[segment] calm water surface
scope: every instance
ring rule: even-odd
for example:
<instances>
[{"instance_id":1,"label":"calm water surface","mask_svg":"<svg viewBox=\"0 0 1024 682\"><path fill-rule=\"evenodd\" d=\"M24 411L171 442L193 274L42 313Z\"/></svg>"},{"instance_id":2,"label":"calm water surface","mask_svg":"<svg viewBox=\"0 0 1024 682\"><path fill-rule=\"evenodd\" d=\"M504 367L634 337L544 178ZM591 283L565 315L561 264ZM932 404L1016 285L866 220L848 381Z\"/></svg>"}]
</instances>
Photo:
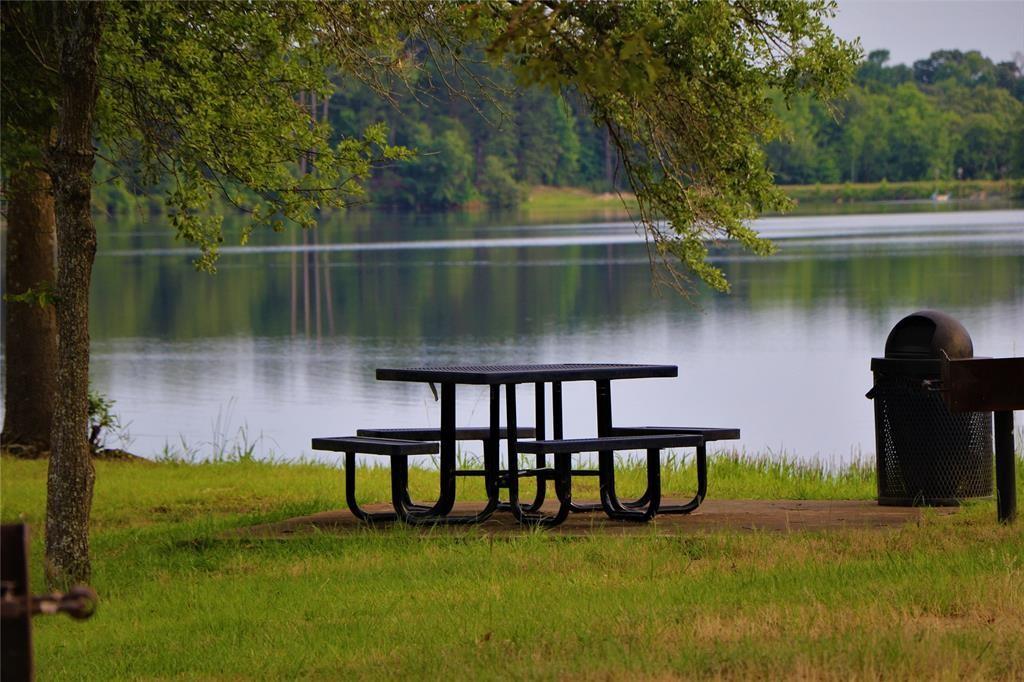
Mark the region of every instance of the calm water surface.
<instances>
[{"instance_id":1,"label":"calm water surface","mask_svg":"<svg viewBox=\"0 0 1024 682\"><path fill-rule=\"evenodd\" d=\"M734 286L730 296L700 291L688 301L669 291L653 291L645 246L630 223L607 219L584 223L527 225L502 217L407 216L368 213L330 218L313 234L263 236L255 246L225 251L216 277L194 272L189 251L177 248L163 225L105 223L93 281L93 381L113 400L133 439L130 450L149 457L169 449L207 455L233 441L253 443L259 456L308 456L310 437L353 433L359 427L437 425L440 411L427 386L375 381L376 367L460 363L640 362L677 364L680 378L613 382L616 423L741 426L748 453L777 453L834 464L874 453L869 364L898 318L921 308L940 308L961 319L972 334L977 355L1020 355L1024 349L1024 210L769 218L757 226L780 246L777 256L760 259L726 247L713 253ZM566 385L566 435L581 436L595 433L593 384ZM486 388L463 387L458 393L458 424L486 423ZM532 423L532 387L520 389L521 423Z\"/></svg>"}]
</instances>

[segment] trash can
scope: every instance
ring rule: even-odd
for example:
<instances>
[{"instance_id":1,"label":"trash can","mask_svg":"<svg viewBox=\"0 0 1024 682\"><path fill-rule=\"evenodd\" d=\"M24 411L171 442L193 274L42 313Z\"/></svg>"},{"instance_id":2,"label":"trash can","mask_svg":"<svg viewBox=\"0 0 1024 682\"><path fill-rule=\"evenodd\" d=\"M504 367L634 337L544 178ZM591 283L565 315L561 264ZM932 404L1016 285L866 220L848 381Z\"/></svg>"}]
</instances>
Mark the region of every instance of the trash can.
<instances>
[{"instance_id":1,"label":"trash can","mask_svg":"<svg viewBox=\"0 0 1024 682\"><path fill-rule=\"evenodd\" d=\"M893 506L953 506L965 499L991 496L993 487L992 420L990 412L951 413L939 393L926 382L940 382L942 353L952 359L973 357L973 344L969 334L959 321L940 311L923 310L905 317L894 326L885 343L885 358L872 358L873 387L866 396L874 401L878 495L878 504Z\"/></svg>"}]
</instances>

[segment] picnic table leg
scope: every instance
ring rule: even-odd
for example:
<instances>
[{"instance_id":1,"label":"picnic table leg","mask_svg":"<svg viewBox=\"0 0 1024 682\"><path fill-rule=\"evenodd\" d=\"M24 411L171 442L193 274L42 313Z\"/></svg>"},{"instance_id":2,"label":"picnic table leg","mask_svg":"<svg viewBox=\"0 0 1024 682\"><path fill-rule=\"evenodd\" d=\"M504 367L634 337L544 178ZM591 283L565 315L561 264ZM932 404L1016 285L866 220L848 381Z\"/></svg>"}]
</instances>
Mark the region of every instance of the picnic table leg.
<instances>
[{"instance_id":1,"label":"picnic table leg","mask_svg":"<svg viewBox=\"0 0 1024 682\"><path fill-rule=\"evenodd\" d=\"M562 386L560 381L554 381L552 384L552 402L553 424L553 439L559 440L564 438L563 427Z\"/></svg>"},{"instance_id":2,"label":"picnic table leg","mask_svg":"<svg viewBox=\"0 0 1024 682\"><path fill-rule=\"evenodd\" d=\"M407 489L403 494L403 504L405 508L413 512L427 513L432 509L431 505L420 504L413 501L410 494Z\"/></svg>"},{"instance_id":3,"label":"picnic table leg","mask_svg":"<svg viewBox=\"0 0 1024 682\"><path fill-rule=\"evenodd\" d=\"M436 505L438 514L444 515L450 513L454 505L456 494L456 479L455 475L456 461L456 389L453 383L442 384L441 409L440 467L441 497Z\"/></svg>"},{"instance_id":4,"label":"picnic table leg","mask_svg":"<svg viewBox=\"0 0 1024 682\"><path fill-rule=\"evenodd\" d=\"M490 385L489 390L489 438L485 446L484 454L485 464L485 487L488 495L498 498L500 491L500 385ZM503 507L500 502L498 508Z\"/></svg>"},{"instance_id":5,"label":"picnic table leg","mask_svg":"<svg viewBox=\"0 0 1024 682\"><path fill-rule=\"evenodd\" d=\"M427 513L415 512L407 507L404 502L405 495L393 485L392 500L399 518L410 525L463 525L481 523L491 516L498 507L500 466L498 445L500 436L500 403L498 387L493 387L491 393L491 421L489 439L485 441L484 454L485 486L488 499L484 509L474 514L459 516L448 516L454 505L456 493L455 460L455 399L454 384L442 384L441 449L441 497L433 510ZM399 482L407 486L407 460L403 459L396 464L400 473Z\"/></svg>"},{"instance_id":6,"label":"picnic table leg","mask_svg":"<svg viewBox=\"0 0 1024 682\"><path fill-rule=\"evenodd\" d=\"M508 476L509 506L516 520L523 524L550 527L559 525L567 518L571 505L571 454L555 454L556 472L555 488L559 496L560 504L558 512L554 515L547 515L530 511L519 504L517 431L516 414L516 384L506 384L506 416L508 436ZM542 479L538 476L538 486Z\"/></svg>"},{"instance_id":7,"label":"picnic table leg","mask_svg":"<svg viewBox=\"0 0 1024 682\"><path fill-rule=\"evenodd\" d=\"M696 462L698 485L697 492L690 502L679 505L668 505L660 507L658 514L686 514L690 513L698 508L706 497L708 476L707 471L707 461L706 444L703 443L696 448Z\"/></svg>"},{"instance_id":8,"label":"picnic table leg","mask_svg":"<svg viewBox=\"0 0 1024 682\"><path fill-rule=\"evenodd\" d=\"M489 386L489 427L488 436L483 442L483 450L485 465L489 456L500 451L500 387L496 386ZM485 478L485 486L490 484ZM499 503L499 509L500 509L503 503Z\"/></svg>"},{"instance_id":9,"label":"picnic table leg","mask_svg":"<svg viewBox=\"0 0 1024 682\"><path fill-rule=\"evenodd\" d=\"M546 414L545 395L545 386L543 382L536 382L535 387L535 421L536 437L539 441L544 439L546 430L545 418ZM533 503L524 508L528 511L535 512L540 510L544 502L546 495L547 479L543 473L538 473L536 480L537 489ZM542 453L535 456L535 469L542 470L546 468L546 455Z\"/></svg>"},{"instance_id":10,"label":"picnic table leg","mask_svg":"<svg viewBox=\"0 0 1024 682\"><path fill-rule=\"evenodd\" d=\"M519 504L518 495L518 480L517 425L515 384L509 384L505 385L506 397L507 451L507 483L509 498L508 506L518 521L523 515L523 511Z\"/></svg>"},{"instance_id":11,"label":"picnic table leg","mask_svg":"<svg viewBox=\"0 0 1024 682\"><path fill-rule=\"evenodd\" d=\"M601 499L603 509L611 519L639 522L646 522L653 518L659 511L661 495L660 462L660 449L647 449L647 489L650 495L650 502L643 511L624 509L615 496L614 487L602 485L601 490Z\"/></svg>"},{"instance_id":12,"label":"picnic table leg","mask_svg":"<svg viewBox=\"0 0 1024 682\"><path fill-rule=\"evenodd\" d=\"M535 386L535 404L536 438L539 440L543 439L546 431L545 420L546 409L545 405L544 382L537 382ZM543 473L536 475L537 489L533 502L528 505L521 505L522 509L529 512L535 512L540 510L545 500L547 479ZM546 468L546 454L535 455L536 469L540 470ZM510 504L502 502L499 506L499 510L511 510ZM500 390L499 386L493 386L493 390Z\"/></svg>"},{"instance_id":13,"label":"picnic table leg","mask_svg":"<svg viewBox=\"0 0 1024 682\"><path fill-rule=\"evenodd\" d=\"M612 408L610 386L610 380L601 380L596 382L597 404L597 429L599 437L606 437L611 435L612 421ZM621 510L622 507L618 500L615 489L614 451L599 451L600 486L602 493L602 505L606 493L614 509Z\"/></svg>"},{"instance_id":14,"label":"picnic table leg","mask_svg":"<svg viewBox=\"0 0 1024 682\"><path fill-rule=\"evenodd\" d=\"M455 384L443 383L441 387L441 427L439 473L439 498L432 506L413 504L407 491L403 494L402 505L402 512L410 517L432 518L445 515L451 512L456 498L456 478L455 474L456 464L456 433Z\"/></svg>"},{"instance_id":15,"label":"picnic table leg","mask_svg":"<svg viewBox=\"0 0 1024 682\"><path fill-rule=\"evenodd\" d=\"M552 438L556 440L564 439L564 416L561 381L551 381L552 391ZM571 454L566 457L564 466L568 468L566 473L567 477L567 498L570 511L579 511L571 500L571 483L572 463ZM558 469L559 460L556 455L556 477L560 475ZM563 495L558 495L558 478L556 478L556 493L561 501Z\"/></svg>"},{"instance_id":16,"label":"picnic table leg","mask_svg":"<svg viewBox=\"0 0 1024 682\"><path fill-rule=\"evenodd\" d=\"M404 505L401 493L393 487L393 502L399 519L410 525L419 526L452 525L465 525L481 523L487 520L498 507L498 491L496 485L488 485L488 501L484 509L474 514L460 516L412 514ZM497 457L485 456L485 464L486 478L496 482L499 474ZM402 458L398 466L404 469L406 460Z\"/></svg>"},{"instance_id":17,"label":"picnic table leg","mask_svg":"<svg viewBox=\"0 0 1024 682\"><path fill-rule=\"evenodd\" d=\"M367 512L358 505L355 495L357 461L355 452L345 452L346 503L353 515L361 521L372 523L393 521L397 519L397 513L389 512ZM396 471L392 467L392 487L394 491Z\"/></svg>"},{"instance_id":18,"label":"picnic table leg","mask_svg":"<svg viewBox=\"0 0 1024 682\"><path fill-rule=\"evenodd\" d=\"M659 513L666 514L687 514L698 508L706 497L707 489L707 459L706 444L702 443L696 450L696 464L698 484L696 494L689 502L679 505L669 505L661 507ZM621 502L623 506L629 509L644 508L652 498L648 488L638 500Z\"/></svg>"},{"instance_id":19,"label":"picnic table leg","mask_svg":"<svg viewBox=\"0 0 1024 682\"><path fill-rule=\"evenodd\" d=\"M596 391L597 431L599 437L609 436L612 426L612 410L609 380L596 380ZM599 476L601 492L601 499L604 499L606 486L608 490L608 497L614 508L621 510L622 506L615 493L614 472L614 452L601 450L598 454ZM585 512L596 511L604 509L603 503L574 504L572 506L572 512Z\"/></svg>"},{"instance_id":20,"label":"picnic table leg","mask_svg":"<svg viewBox=\"0 0 1024 682\"><path fill-rule=\"evenodd\" d=\"M392 505L396 511L396 517L402 517L401 510L409 511L405 501L409 499L408 490L408 458L404 457L392 457L391 493Z\"/></svg>"},{"instance_id":21,"label":"picnic table leg","mask_svg":"<svg viewBox=\"0 0 1024 682\"><path fill-rule=\"evenodd\" d=\"M651 498L649 489L645 491L640 497L635 500L629 501L621 501L622 506L628 509L632 509L645 507Z\"/></svg>"},{"instance_id":22,"label":"picnic table leg","mask_svg":"<svg viewBox=\"0 0 1024 682\"><path fill-rule=\"evenodd\" d=\"M407 490L404 495L403 503L405 507L411 511L418 512L427 512L431 509L431 505L424 505L413 502Z\"/></svg>"},{"instance_id":23,"label":"picnic table leg","mask_svg":"<svg viewBox=\"0 0 1024 682\"><path fill-rule=\"evenodd\" d=\"M555 493L567 513L572 510L571 487L572 454L555 455ZM564 438L564 424L562 394L562 383L558 381L552 381L552 419L553 427L552 436L555 440Z\"/></svg>"}]
</instances>

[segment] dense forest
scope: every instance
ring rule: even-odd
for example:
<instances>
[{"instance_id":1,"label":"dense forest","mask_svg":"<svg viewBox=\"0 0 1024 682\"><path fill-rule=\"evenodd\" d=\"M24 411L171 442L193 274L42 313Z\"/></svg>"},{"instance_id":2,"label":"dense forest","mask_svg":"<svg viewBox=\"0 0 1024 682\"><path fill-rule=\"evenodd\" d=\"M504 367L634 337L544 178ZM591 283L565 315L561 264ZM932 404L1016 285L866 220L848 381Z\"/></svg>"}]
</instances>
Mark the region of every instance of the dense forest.
<instances>
[{"instance_id":1,"label":"dense forest","mask_svg":"<svg viewBox=\"0 0 1024 682\"><path fill-rule=\"evenodd\" d=\"M314 121L330 123L337 135L355 135L373 123L384 121L389 129L389 143L415 149L417 156L378 171L371 180L367 197L374 205L434 210L480 203L495 207L517 206L528 186L578 187L600 192L626 188L607 132L595 127L583 103L570 92L558 93L538 87L520 87L507 71L469 58L452 72L428 71L417 74L418 83L397 84L389 102L368 86L356 81L336 81L337 91L328 103L300 97ZM872 51L858 68L854 82L843 99L826 104L807 97L775 102L783 127L780 138L765 143L766 161L780 184L1007 178L1024 176L1024 73L1019 62L994 63L976 51L940 50L910 66L888 64L888 51ZM133 203L127 190L107 182L100 169L99 203L114 212ZM475 96L486 81L488 96Z\"/></svg>"},{"instance_id":2,"label":"dense forest","mask_svg":"<svg viewBox=\"0 0 1024 682\"><path fill-rule=\"evenodd\" d=\"M846 98L827 106L804 97L779 110L787 129L783 139L767 144L768 162L780 184L896 181L946 179L999 179L1024 176L1024 75L1018 62L994 63L977 52L939 51L909 67L901 64L888 66L888 50L872 51L859 68Z\"/></svg>"}]
</instances>

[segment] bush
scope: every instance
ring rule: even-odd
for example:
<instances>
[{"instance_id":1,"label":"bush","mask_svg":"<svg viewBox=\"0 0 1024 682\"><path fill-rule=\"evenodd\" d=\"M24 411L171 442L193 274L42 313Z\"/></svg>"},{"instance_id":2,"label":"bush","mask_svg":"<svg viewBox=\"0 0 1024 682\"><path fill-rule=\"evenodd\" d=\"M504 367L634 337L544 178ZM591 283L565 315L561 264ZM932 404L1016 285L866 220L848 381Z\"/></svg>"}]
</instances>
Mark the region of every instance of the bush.
<instances>
[{"instance_id":1,"label":"bush","mask_svg":"<svg viewBox=\"0 0 1024 682\"><path fill-rule=\"evenodd\" d=\"M478 185L478 189L490 208L516 208L524 198L523 190L500 158L492 155L485 158Z\"/></svg>"},{"instance_id":2,"label":"bush","mask_svg":"<svg viewBox=\"0 0 1024 682\"><path fill-rule=\"evenodd\" d=\"M88 397L88 410L89 426L88 441L93 454L99 454L106 445L107 437L112 433L123 439L123 427L118 415L111 411L115 402L97 391L90 390Z\"/></svg>"}]
</instances>

